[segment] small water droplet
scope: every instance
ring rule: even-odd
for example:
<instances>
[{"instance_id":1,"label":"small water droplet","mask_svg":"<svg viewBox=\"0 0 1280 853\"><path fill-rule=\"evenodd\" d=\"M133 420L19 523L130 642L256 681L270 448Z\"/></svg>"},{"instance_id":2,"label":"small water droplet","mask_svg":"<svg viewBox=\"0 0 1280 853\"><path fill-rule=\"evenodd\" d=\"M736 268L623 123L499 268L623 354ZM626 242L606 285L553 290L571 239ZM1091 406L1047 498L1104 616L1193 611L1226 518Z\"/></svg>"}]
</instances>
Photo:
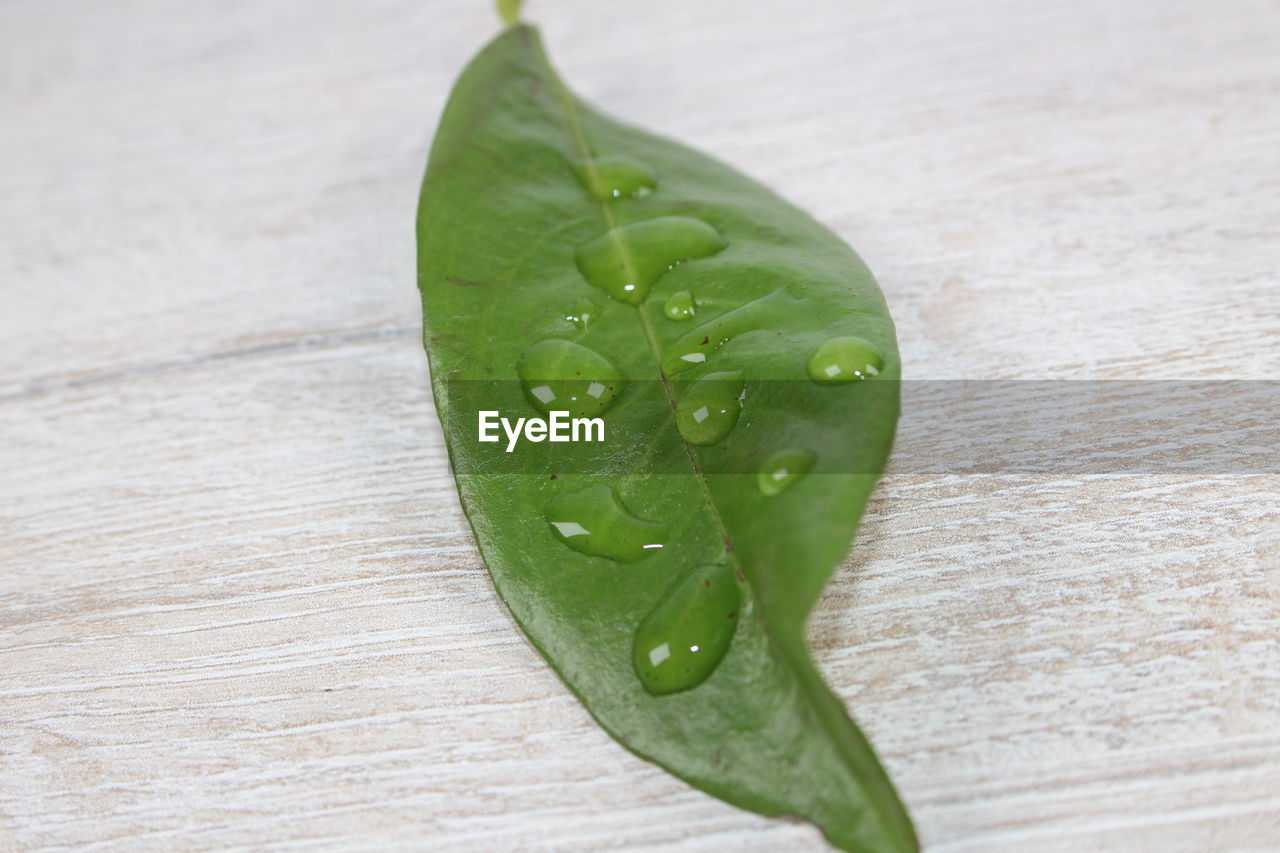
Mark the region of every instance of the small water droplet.
<instances>
[{"instance_id":1,"label":"small water droplet","mask_svg":"<svg viewBox=\"0 0 1280 853\"><path fill-rule=\"evenodd\" d=\"M671 295L664 304L664 315L669 319L677 321L687 320L693 318L696 312L696 306L692 293L687 290L681 290Z\"/></svg>"},{"instance_id":2,"label":"small water droplet","mask_svg":"<svg viewBox=\"0 0 1280 853\"><path fill-rule=\"evenodd\" d=\"M574 255L577 267L587 281L613 298L630 305L639 305L647 298L654 282L679 263L708 257L723 250L728 244L715 228L702 220L684 216L665 216L624 225L605 232L579 247Z\"/></svg>"},{"instance_id":3,"label":"small water droplet","mask_svg":"<svg viewBox=\"0 0 1280 853\"><path fill-rule=\"evenodd\" d=\"M572 308L565 313L565 319L579 329L586 329L596 318L598 312L596 306L589 300L583 299L576 302Z\"/></svg>"},{"instance_id":4,"label":"small water droplet","mask_svg":"<svg viewBox=\"0 0 1280 853\"><path fill-rule=\"evenodd\" d=\"M789 449L776 452L767 458L757 472L757 486L763 495L771 497L782 493L810 471L816 461L816 456L812 452L802 449Z\"/></svg>"},{"instance_id":5,"label":"small water droplet","mask_svg":"<svg viewBox=\"0 0 1280 853\"><path fill-rule=\"evenodd\" d=\"M597 417L610 408L625 383L621 373L611 361L592 350L572 342L558 339L549 339L529 347L517 362L516 368L529 401L541 412L568 411L572 417Z\"/></svg>"},{"instance_id":6,"label":"small water droplet","mask_svg":"<svg viewBox=\"0 0 1280 853\"><path fill-rule=\"evenodd\" d=\"M620 562L635 562L663 547L666 537L666 526L660 523L647 521L632 514L621 502L613 488L604 484L597 484L583 490L560 495L549 504L544 517L556 537L571 549L588 555L605 557Z\"/></svg>"},{"instance_id":7,"label":"small water droplet","mask_svg":"<svg viewBox=\"0 0 1280 853\"><path fill-rule=\"evenodd\" d=\"M820 384L838 384L875 377L884 369L884 360L879 348L866 339L854 336L844 336L828 339L817 348L808 361L807 372L810 379Z\"/></svg>"},{"instance_id":8,"label":"small water droplet","mask_svg":"<svg viewBox=\"0 0 1280 853\"><path fill-rule=\"evenodd\" d=\"M680 397L676 410L676 423L681 436L690 444L704 446L714 444L724 439L737 423L741 410L745 384L743 374L739 371L727 371L709 374L690 385Z\"/></svg>"},{"instance_id":9,"label":"small water droplet","mask_svg":"<svg viewBox=\"0 0 1280 853\"><path fill-rule=\"evenodd\" d=\"M709 677L728 650L736 628L741 607L741 594L732 568L724 565L708 565L697 569L671 586L637 628L633 644L633 664L644 688L652 695L666 695L695 687Z\"/></svg>"},{"instance_id":10,"label":"small water droplet","mask_svg":"<svg viewBox=\"0 0 1280 853\"><path fill-rule=\"evenodd\" d=\"M600 200L610 200L627 197L638 198L650 195L658 183L653 171L643 162L624 156L604 156L593 159L577 169L579 178L590 193Z\"/></svg>"}]
</instances>

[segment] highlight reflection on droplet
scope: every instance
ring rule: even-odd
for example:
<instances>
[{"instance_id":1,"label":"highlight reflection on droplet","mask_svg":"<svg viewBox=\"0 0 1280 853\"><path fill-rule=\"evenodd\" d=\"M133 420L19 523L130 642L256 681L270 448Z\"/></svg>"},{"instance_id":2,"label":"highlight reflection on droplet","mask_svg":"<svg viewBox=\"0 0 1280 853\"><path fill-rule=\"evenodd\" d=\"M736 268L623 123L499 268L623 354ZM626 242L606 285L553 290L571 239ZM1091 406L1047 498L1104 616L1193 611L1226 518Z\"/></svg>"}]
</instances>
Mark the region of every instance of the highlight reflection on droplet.
<instances>
[{"instance_id":1,"label":"highlight reflection on droplet","mask_svg":"<svg viewBox=\"0 0 1280 853\"><path fill-rule=\"evenodd\" d=\"M682 290L670 295L664 304L664 316L671 320L680 321L692 319L696 312L696 305L692 293L687 290Z\"/></svg>"},{"instance_id":2,"label":"highlight reflection on droplet","mask_svg":"<svg viewBox=\"0 0 1280 853\"><path fill-rule=\"evenodd\" d=\"M620 562L635 562L661 549L666 541L667 531L665 524L645 520L633 514L624 506L613 488L604 484L596 484L585 489L560 495L548 505L545 515L546 521L556 538L571 549L588 555L605 557Z\"/></svg>"},{"instance_id":3,"label":"highlight reflection on droplet","mask_svg":"<svg viewBox=\"0 0 1280 853\"><path fill-rule=\"evenodd\" d=\"M695 445L705 446L714 444L724 439L736 425L742 408L742 398L745 385L742 371L723 371L709 374L693 383L681 393L676 409L676 422L678 430L686 442Z\"/></svg>"},{"instance_id":4,"label":"highlight reflection on droplet","mask_svg":"<svg viewBox=\"0 0 1280 853\"><path fill-rule=\"evenodd\" d=\"M669 587L638 627L633 642L633 666L646 691L654 695L666 695L696 687L711 675L728 650L737 625L741 603L741 594L731 566L717 564L700 567Z\"/></svg>"},{"instance_id":5,"label":"highlight reflection on droplet","mask_svg":"<svg viewBox=\"0 0 1280 853\"><path fill-rule=\"evenodd\" d=\"M586 329L595 319L598 312L594 304L585 298L574 303L573 308L565 312L565 319L579 329Z\"/></svg>"},{"instance_id":6,"label":"highlight reflection on droplet","mask_svg":"<svg viewBox=\"0 0 1280 853\"><path fill-rule=\"evenodd\" d=\"M516 369L530 403L541 412L568 411L572 417L596 417L609 410L625 383L622 374L609 359L582 345L559 339L548 339L529 347L517 362Z\"/></svg>"},{"instance_id":7,"label":"highlight reflection on droplet","mask_svg":"<svg viewBox=\"0 0 1280 853\"><path fill-rule=\"evenodd\" d=\"M786 449L770 455L759 468L757 475L757 485L760 492L767 497L772 497L780 494L791 487L811 470L816 461L816 455L805 449Z\"/></svg>"},{"instance_id":8,"label":"highlight reflection on droplet","mask_svg":"<svg viewBox=\"0 0 1280 853\"><path fill-rule=\"evenodd\" d=\"M664 216L624 225L611 229L580 246L575 254L576 265L586 280L616 300L638 306L647 298L653 285L662 275L682 262L709 257L724 249L727 243L715 228L702 220L685 216Z\"/></svg>"},{"instance_id":9,"label":"highlight reflection on droplet","mask_svg":"<svg viewBox=\"0 0 1280 853\"><path fill-rule=\"evenodd\" d=\"M838 384L872 378L879 375L884 366L883 355L877 346L864 338L853 336L843 336L829 339L820 345L811 356L807 364L807 374L812 381L822 384Z\"/></svg>"},{"instance_id":10,"label":"highlight reflection on droplet","mask_svg":"<svg viewBox=\"0 0 1280 853\"><path fill-rule=\"evenodd\" d=\"M602 201L611 201L622 198L641 198L650 194L657 185L656 177L648 165L633 158L617 155L597 157L581 165L577 171L581 182L593 196Z\"/></svg>"}]
</instances>

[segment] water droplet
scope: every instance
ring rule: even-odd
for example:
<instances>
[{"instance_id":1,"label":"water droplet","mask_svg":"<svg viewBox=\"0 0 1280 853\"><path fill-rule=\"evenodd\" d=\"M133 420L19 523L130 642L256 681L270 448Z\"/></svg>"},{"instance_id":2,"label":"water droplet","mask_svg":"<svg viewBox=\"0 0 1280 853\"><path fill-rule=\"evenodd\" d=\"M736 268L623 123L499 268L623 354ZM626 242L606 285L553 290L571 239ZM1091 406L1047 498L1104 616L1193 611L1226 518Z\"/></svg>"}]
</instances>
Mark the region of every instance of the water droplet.
<instances>
[{"instance_id":1,"label":"water droplet","mask_svg":"<svg viewBox=\"0 0 1280 853\"><path fill-rule=\"evenodd\" d=\"M702 220L683 216L665 216L633 223L609 230L579 247L575 256L577 267L588 282L619 301L638 306L647 298L654 282L679 263L711 256L724 249L728 244L715 228Z\"/></svg>"},{"instance_id":2,"label":"water droplet","mask_svg":"<svg viewBox=\"0 0 1280 853\"><path fill-rule=\"evenodd\" d=\"M811 451L800 449L787 449L775 453L768 457L758 470L757 483L760 492L766 496L776 496L789 488L810 471L816 461L816 456Z\"/></svg>"},{"instance_id":3,"label":"water droplet","mask_svg":"<svg viewBox=\"0 0 1280 853\"><path fill-rule=\"evenodd\" d=\"M572 417L596 417L606 411L613 403L625 383L621 373L611 361L594 351L573 342L550 338L528 348L517 362L516 368L529 401L541 412L568 411Z\"/></svg>"},{"instance_id":4,"label":"water droplet","mask_svg":"<svg viewBox=\"0 0 1280 853\"><path fill-rule=\"evenodd\" d=\"M836 384L871 378L878 375L884 366L883 354L871 341L855 336L845 336L828 339L817 348L808 361L807 370L810 379L820 384Z\"/></svg>"},{"instance_id":5,"label":"water droplet","mask_svg":"<svg viewBox=\"0 0 1280 853\"><path fill-rule=\"evenodd\" d=\"M578 169L579 178L590 193L598 199L609 200L626 197L637 198L649 195L658 183L652 170L643 162L624 156L604 156L592 160Z\"/></svg>"},{"instance_id":6,"label":"water droplet","mask_svg":"<svg viewBox=\"0 0 1280 853\"><path fill-rule=\"evenodd\" d=\"M696 307L694 299L690 291L682 290L671 295L664 304L664 314L668 319L679 321L691 319L696 314Z\"/></svg>"},{"instance_id":7,"label":"water droplet","mask_svg":"<svg viewBox=\"0 0 1280 853\"><path fill-rule=\"evenodd\" d=\"M665 375L672 376L694 365L703 363L723 345L733 338L750 331L773 327L786 313L800 313L804 307L780 288L763 297L741 306L692 329L665 349L662 358L662 370Z\"/></svg>"},{"instance_id":8,"label":"water droplet","mask_svg":"<svg viewBox=\"0 0 1280 853\"><path fill-rule=\"evenodd\" d=\"M633 661L636 672L646 690L653 695L666 695L694 687L707 679L727 652L737 625L741 603L741 594L731 567L724 565L707 565L699 568L670 587L638 627L633 644Z\"/></svg>"},{"instance_id":9,"label":"water droplet","mask_svg":"<svg viewBox=\"0 0 1280 853\"><path fill-rule=\"evenodd\" d=\"M666 537L666 525L644 520L632 514L621 502L613 488L604 484L597 484L583 490L560 495L549 504L545 517L556 538L575 551L593 556L600 556L622 562L634 562L662 548Z\"/></svg>"},{"instance_id":10,"label":"water droplet","mask_svg":"<svg viewBox=\"0 0 1280 853\"><path fill-rule=\"evenodd\" d=\"M589 300L583 299L576 302L573 308L565 313L565 319L581 330L586 328L596 319L598 312L596 306Z\"/></svg>"},{"instance_id":11,"label":"water droplet","mask_svg":"<svg viewBox=\"0 0 1280 853\"><path fill-rule=\"evenodd\" d=\"M681 436L690 444L706 446L723 440L736 425L741 411L744 388L744 377L740 371L728 371L709 374L690 385L681 396L676 408L676 423Z\"/></svg>"}]
</instances>

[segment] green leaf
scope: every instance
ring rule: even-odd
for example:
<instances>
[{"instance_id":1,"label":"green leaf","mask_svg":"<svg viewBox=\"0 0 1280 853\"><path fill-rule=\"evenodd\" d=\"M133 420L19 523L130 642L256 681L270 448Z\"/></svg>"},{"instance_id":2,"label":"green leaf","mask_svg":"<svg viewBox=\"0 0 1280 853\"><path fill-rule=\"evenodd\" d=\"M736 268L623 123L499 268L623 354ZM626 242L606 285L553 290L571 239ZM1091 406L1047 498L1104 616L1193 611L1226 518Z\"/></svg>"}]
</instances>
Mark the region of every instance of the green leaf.
<instances>
[{"instance_id":1,"label":"green leaf","mask_svg":"<svg viewBox=\"0 0 1280 853\"><path fill-rule=\"evenodd\" d=\"M816 671L805 643L805 620L830 575L847 554L860 514L889 453L898 407L899 362L892 323L872 275L842 240L773 193L711 158L606 118L574 98L551 69L534 28L516 24L476 56L455 86L431 152L418 218L419 276L433 388L461 498L497 590L526 634L603 727L630 750L717 797L765 815L794 814L815 822L832 843L849 850L915 850L910 820L870 747ZM478 410L499 410L504 418L537 417L559 407L602 417L606 441L589 443L480 443Z\"/></svg>"}]
</instances>

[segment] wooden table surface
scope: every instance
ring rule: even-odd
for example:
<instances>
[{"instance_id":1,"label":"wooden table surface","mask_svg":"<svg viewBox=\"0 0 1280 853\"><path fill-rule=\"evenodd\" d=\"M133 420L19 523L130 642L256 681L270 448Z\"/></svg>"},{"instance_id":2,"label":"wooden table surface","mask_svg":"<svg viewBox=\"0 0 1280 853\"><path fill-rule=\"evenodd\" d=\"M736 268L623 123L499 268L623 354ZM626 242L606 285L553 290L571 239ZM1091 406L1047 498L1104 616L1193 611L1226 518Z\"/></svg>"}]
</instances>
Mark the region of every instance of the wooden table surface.
<instances>
[{"instance_id":1,"label":"wooden table surface","mask_svg":"<svg viewBox=\"0 0 1280 853\"><path fill-rule=\"evenodd\" d=\"M516 629L491 587L455 497L428 389L414 272L413 222L419 177L450 82L498 25L487 0L0 1L0 849L819 850L812 827L737 811L628 754L599 730ZM1280 378L1280 6L1273 0L915 0L909 3L755 0L532 0L529 9L572 86L610 112L719 155L806 207L856 246L879 277L898 324L909 378L1157 379ZM1280 475L1275 471L925 474L904 463L931 431L907 406L896 454L853 551L813 615L811 634L819 663L878 748L932 851L1280 850Z\"/></svg>"}]
</instances>

